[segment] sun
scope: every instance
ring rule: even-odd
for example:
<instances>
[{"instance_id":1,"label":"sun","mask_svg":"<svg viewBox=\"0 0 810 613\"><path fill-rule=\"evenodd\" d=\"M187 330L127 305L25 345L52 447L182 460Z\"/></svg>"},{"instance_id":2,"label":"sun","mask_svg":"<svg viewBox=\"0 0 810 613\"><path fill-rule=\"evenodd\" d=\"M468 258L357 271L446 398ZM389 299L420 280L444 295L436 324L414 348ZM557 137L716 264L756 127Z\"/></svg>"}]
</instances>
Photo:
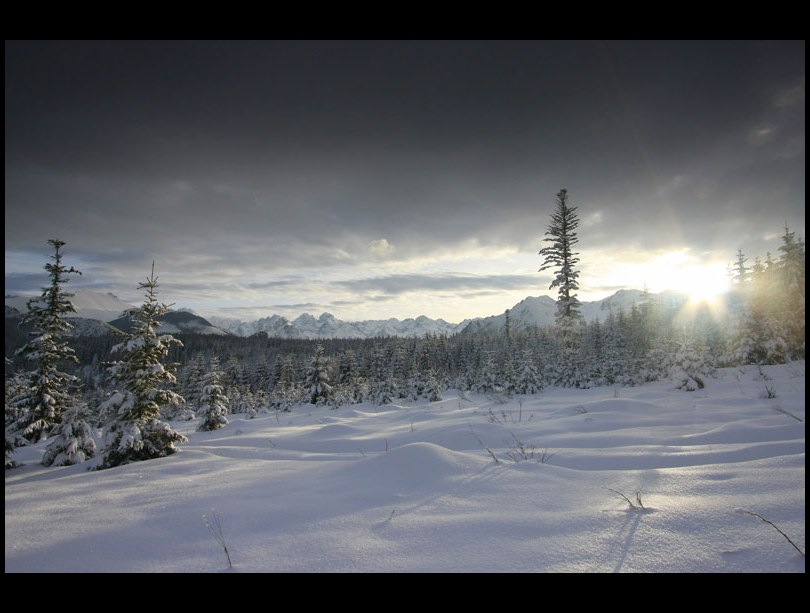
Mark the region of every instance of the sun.
<instances>
[{"instance_id":1,"label":"sun","mask_svg":"<svg viewBox=\"0 0 810 613\"><path fill-rule=\"evenodd\" d=\"M649 267L647 272L652 276L648 285L656 287L657 291L672 290L688 295L690 303L697 304L703 303L712 304L717 302L718 298L729 290L730 282L726 266L722 263L703 263L698 258L683 251L669 253L656 259Z\"/></svg>"},{"instance_id":2,"label":"sun","mask_svg":"<svg viewBox=\"0 0 810 613\"><path fill-rule=\"evenodd\" d=\"M688 294L690 302L697 303L715 303L719 297L728 291L729 287L729 280L724 267L722 271L715 270L713 267L704 267L703 269L693 270L688 287L682 288Z\"/></svg>"}]
</instances>

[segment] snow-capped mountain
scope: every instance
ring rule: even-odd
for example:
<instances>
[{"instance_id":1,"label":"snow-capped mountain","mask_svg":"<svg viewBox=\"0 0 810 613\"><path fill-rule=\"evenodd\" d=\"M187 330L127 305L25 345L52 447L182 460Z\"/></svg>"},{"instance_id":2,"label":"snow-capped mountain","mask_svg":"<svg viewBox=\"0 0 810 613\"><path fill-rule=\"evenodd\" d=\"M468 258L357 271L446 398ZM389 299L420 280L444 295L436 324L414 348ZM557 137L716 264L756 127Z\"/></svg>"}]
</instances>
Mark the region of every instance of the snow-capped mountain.
<instances>
[{"instance_id":1,"label":"snow-capped mountain","mask_svg":"<svg viewBox=\"0 0 810 613\"><path fill-rule=\"evenodd\" d=\"M75 320L72 334L76 336L94 336L116 332L116 328L127 332L131 330L130 312L137 308L122 301L112 293L101 293L84 290L76 290L70 299L77 312L69 317ZM227 332L213 325L205 319L193 313L185 311L171 311L161 317L162 325L157 329L162 333L193 333L215 335L227 335ZM6 317L14 316L12 309L17 311L21 314L27 312L27 305L29 298L18 296L5 296Z\"/></svg>"},{"instance_id":2,"label":"snow-capped mountain","mask_svg":"<svg viewBox=\"0 0 810 613\"><path fill-rule=\"evenodd\" d=\"M460 324L449 323L441 319L434 320L424 316L402 320L393 318L385 320L369 320L350 322L339 320L329 313L323 313L317 318L307 312L292 320L279 315L274 315L251 322L243 322L228 318L211 317L211 322L223 329L240 336L248 336L261 332L271 337L313 339L340 338L374 338L387 336L408 337L421 337L426 334L451 335L459 331L467 322Z\"/></svg>"},{"instance_id":3,"label":"snow-capped mountain","mask_svg":"<svg viewBox=\"0 0 810 613\"><path fill-rule=\"evenodd\" d=\"M555 300L548 296L529 296L510 309L510 326L516 330L548 325L554 323L557 308ZM581 303L580 311L585 321L605 320L611 312L617 315L621 309L628 314L633 306L642 304L645 300L642 290L627 289L619 291L601 300ZM464 332L490 332L504 329L505 313L473 320L464 328ZM687 296L678 292L666 291L659 294L650 294L648 299L654 299L661 305L671 307L681 305L687 300Z\"/></svg>"},{"instance_id":4,"label":"snow-capped mountain","mask_svg":"<svg viewBox=\"0 0 810 613\"><path fill-rule=\"evenodd\" d=\"M164 334L187 333L224 336L230 334L229 333L213 325L207 320L193 313L186 311L169 311L158 319L162 323L157 329L158 332ZM133 326L130 312L127 312L121 317L110 322L110 325L123 331L130 332Z\"/></svg>"},{"instance_id":5,"label":"snow-capped mountain","mask_svg":"<svg viewBox=\"0 0 810 613\"><path fill-rule=\"evenodd\" d=\"M101 320L101 321L108 322L121 317L124 312L134 308L133 305L124 302L112 293L101 293L79 289L71 292L75 294L70 299L76 311L75 315L71 313L70 317ZM15 308L23 313L27 312L27 304L30 298L19 296L5 296L5 305Z\"/></svg>"},{"instance_id":6,"label":"snow-capped mountain","mask_svg":"<svg viewBox=\"0 0 810 613\"><path fill-rule=\"evenodd\" d=\"M421 337L426 334L451 335L460 332L492 331L502 329L504 322L504 314L464 321L458 324L449 323L441 319L434 320L424 316L402 320L393 318L385 320L341 321L328 312L316 317L306 312L292 320L277 314L250 322L213 316L209 318L213 325L239 336L250 336L257 333L265 333L270 337L312 339L343 338L375 338L388 336L403 337ZM509 310L513 329L519 329L551 324L555 321L556 303L554 298L548 296L526 297ZM641 304L644 300L644 293L639 290L619 290L614 294L601 300L581 303L581 313L587 321L606 319L611 311L618 313L621 309L628 313L635 304ZM683 303L686 299L685 295L674 292L663 292L654 296L658 302L670 306Z\"/></svg>"}]
</instances>

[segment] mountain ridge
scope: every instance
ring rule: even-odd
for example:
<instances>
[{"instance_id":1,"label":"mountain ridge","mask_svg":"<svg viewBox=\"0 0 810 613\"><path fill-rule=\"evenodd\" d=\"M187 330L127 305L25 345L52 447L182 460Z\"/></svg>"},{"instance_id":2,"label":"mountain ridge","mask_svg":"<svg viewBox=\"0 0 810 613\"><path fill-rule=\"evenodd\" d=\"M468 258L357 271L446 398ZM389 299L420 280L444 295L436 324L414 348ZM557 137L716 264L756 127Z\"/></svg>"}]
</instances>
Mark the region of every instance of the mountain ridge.
<instances>
[{"instance_id":1,"label":"mountain ridge","mask_svg":"<svg viewBox=\"0 0 810 613\"><path fill-rule=\"evenodd\" d=\"M264 332L269 337L319 340L332 339L399 337L407 338L422 337L429 334L451 336L458 333L492 332L504 328L505 313L453 323L440 319L432 319L424 315L401 320L394 318L372 320L342 321L327 311L316 317L306 311L293 319L276 314L248 322L216 316L203 317L188 309L171 310L161 318L163 324L159 330L163 333L192 333L222 335L230 334L245 337ZM71 299L78 312L71 317L104 322L126 331L130 329L129 313L137 307L123 302L110 292L105 294L84 290L77 290ZM687 295L678 292L670 291L646 295L642 290L622 289L600 300L580 303L580 310L585 321L605 320L611 312L627 311L651 298L674 307L687 301ZM552 324L555 320L556 301L548 295L528 296L510 308L510 325L516 330ZM17 296L6 296L6 317L10 310L26 311L28 298ZM79 327L97 335L108 328L95 326L93 333L89 324Z\"/></svg>"},{"instance_id":2,"label":"mountain ridge","mask_svg":"<svg viewBox=\"0 0 810 613\"><path fill-rule=\"evenodd\" d=\"M346 338L376 338L388 336L411 337L420 337L426 334L451 335L460 331L467 321L457 324L449 323L442 319L432 319L423 315L415 318L374 320L344 321L327 312L322 313L318 318L306 312L292 320L277 314L247 322L214 316L209 318L211 323L233 334L240 336L249 336L259 333L264 333L272 337L309 339Z\"/></svg>"},{"instance_id":3,"label":"mountain ridge","mask_svg":"<svg viewBox=\"0 0 810 613\"><path fill-rule=\"evenodd\" d=\"M585 321L604 320L612 313L617 314L622 310L627 313L636 305L640 305L650 299L672 306L678 306L688 301L688 295L669 290L656 294L646 294L642 290L622 289L607 297L600 300L580 303L580 312ZM509 309L511 328L517 330L554 324L557 308L556 301L548 295L541 296L528 296ZM474 319L462 330L466 333L491 332L503 329L506 317L504 313L486 317Z\"/></svg>"}]
</instances>

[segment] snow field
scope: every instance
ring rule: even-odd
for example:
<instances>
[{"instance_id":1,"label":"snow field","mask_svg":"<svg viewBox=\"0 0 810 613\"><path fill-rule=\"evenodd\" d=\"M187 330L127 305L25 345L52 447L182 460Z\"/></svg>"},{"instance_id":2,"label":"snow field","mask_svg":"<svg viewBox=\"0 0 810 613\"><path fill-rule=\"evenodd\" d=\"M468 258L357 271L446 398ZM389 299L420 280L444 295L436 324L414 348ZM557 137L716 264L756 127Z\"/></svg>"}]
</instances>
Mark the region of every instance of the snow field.
<instances>
[{"instance_id":1,"label":"snow field","mask_svg":"<svg viewBox=\"0 0 810 613\"><path fill-rule=\"evenodd\" d=\"M444 401L401 405L350 405L335 410L308 405L247 420L231 415L228 427L212 432L195 432L196 422L173 423L190 440L176 456L95 472L85 470L99 460L65 468L46 468L37 464L45 445L22 448L13 457L27 465L6 472L5 531L6 571L218 572L228 569L224 554L202 520L216 509L237 572L563 572L804 572L804 559L775 529L742 511L749 510L770 519L804 550L804 361L764 369L778 397L761 398L764 384L756 368L722 369L704 390L684 393L665 381L633 388L551 389L535 396L504 398L446 393ZM638 490L645 509L632 509L611 488L634 500ZM513 462L518 440L532 459Z\"/></svg>"}]
</instances>

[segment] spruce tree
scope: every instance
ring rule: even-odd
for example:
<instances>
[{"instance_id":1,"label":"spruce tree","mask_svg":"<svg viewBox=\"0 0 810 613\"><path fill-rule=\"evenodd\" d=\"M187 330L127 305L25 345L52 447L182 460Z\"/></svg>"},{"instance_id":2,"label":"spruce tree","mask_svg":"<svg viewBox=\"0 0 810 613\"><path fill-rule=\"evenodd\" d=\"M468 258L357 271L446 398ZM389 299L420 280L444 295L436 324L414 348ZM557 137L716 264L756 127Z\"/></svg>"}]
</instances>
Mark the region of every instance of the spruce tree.
<instances>
[{"instance_id":1,"label":"spruce tree","mask_svg":"<svg viewBox=\"0 0 810 613\"><path fill-rule=\"evenodd\" d=\"M542 391L542 383L537 368L532 350L527 348L522 351L520 363L518 367L518 373L514 391L519 394L535 394Z\"/></svg>"},{"instance_id":2,"label":"spruce tree","mask_svg":"<svg viewBox=\"0 0 810 613\"><path fill-rule=\"evenodd\" d=\"M576 292L579 288L578 279L580 272L575 268L579 262L578 253L573 250L579 240L576 231L580 221L576 213L577 207L569 207L567 190L562 188L556 197L556 210L552 213L551 222L545 235L550 237L543 240L552 244L541 249L538 253L545 258L539 271L554 269L555 275L548 289L558 288L556 320L564 332L572 333L575 325L580 318L579 303Z\"/></svg>"},{"instance_id":3,"label":"spruce tree","mask_svg":"<svg viewBox=\"0 0 810 613\"><path fill-rule=\"evenodd\" d=\"M679 390L694 391L698 389L703 389L706 385L706 379L714 373L714 365L712 359L701 340L699 335L694 334L693 330L683 330L676 342L676 346L670 354L669 363L669 375L676 383Z\"/></svg>"},{"instance_id":4,"label":"spruce tree","mask_svg":"<svg viewBox=\"0 0 810 613\"><path fill-rule=\"evenodd\" d=\"M32 339L16 353L34 364L29 380L29 387L26 393L18 396L15 408L20 414L11 428L25 441L36 442L47 437L52 427L59 422L62 413L75 402L74 391L78 386L78 378L60 370L60 366L67 362L79 363L75 353L68 345L65 338L74 325L64 318L70 313L77 312L69 299L74 295L64 291L63 285L68 282L68 274L82 274L73 267L68 268L62 264L61 248L66 242L53 238L47 242L54 247L53 262L46 263L44 267L52 282L42 289L41 297L28 301L28 311L21 322L30 326Z\"/></svg>"},{"instance_id":5,"label":"spruce tree","mask_svg":"<svg viewBox=\"0 0 810 613\"><path fill-rule=\"evenodd\" d=\"M779 324L776 312L776 306L782 297L778 298L779 288L776 277L776 266L768 255L768 264L764 265L757 256L751 269L751 279L745 291L745 306L737 321L736 332L730 340L730 356L733 363L750 364L769 364L785 362L787 355L787 343L784 338L783 329Z\"/></svg>"},{"instance_id":6,"label":"spruce tree","mask_svg":"<svg viewBox=\"0 0 810 613\"><path fill-rule=\"evenodd\" d=\"M736 254L737 259L734 265L733 279L736 284L741 287L748 282L750 268L745 264L748 260L743 253L742 249L738 249L737 256Z\"/></svg>"},{"instance_id":7,"label":"spruce tree","mask_svg":"<svg viewBox=\"0 0 810 613\"><path fill-rule=\"evenodd\" d=\"M436 375L436 371L432 368L427 371L427 379L425 392L428 401L433 402L442 401L442 392L441 385Z\"/></svg>"},{"instance_id":8,"label":"spruce tree","mask_svg":"<svg viewBox=\"0 0 810 613\"><path fill-rule=\"evenodd\" d=\"M219 361L215 356L211 361L209 370L203 377L200 396L200 409L201 421L197 431L212 431L224 427L229 423L227 418L228 410L228 399L221 384L223 374L219 369Z\"/></svg>"},{"instance_id":9,"label":"spruce tree","mask_svg":"<svg viewBox=\"0 0 810 613\"><path fill-rule=\"evenodd\" d=\"M164 413L167 418L173 420L181 420L190 421L196 418L200 405L200 399L202 386L202 382L205 371L203 353L197 352L178 378L182 385L181 387L184 400L184 404L176 407L172 407Z\"/></svg>"},{"instance_id":10,"label":"spruce tree","mask_svg":"<svg viewBox=\"0 0 810 613\"><path fill-rule=\"evenodd\" d=\"M358 401L358 381L359 377L356 353L353 349L347 349L339 356L338 377L338 383L342 388L347 397L349 403L354 403Z\"/></svg>"},{"instance_id":11,"label":"spruce tree","mask_svg":"<svg viewBox=\"0 0 810 613\"><path fill-rule=\"evenodd\" d=\"M329 383L330 379L328 371L328 360L324 354L323 345L319 344L316 347L316 352L311 361L307 370L305 386L309 395L309 401L313 404L324 404L328 402L332 391L332 387Z\"/></svg>"},{"instance_id":12,"label":"spruce tree","mask_svg":"<svg viewBox=\"0 0 810 613\"><path fill-rule=\"evenodd\" d=\"M169 311L170 306L157 301L158 278L154 276L154 262L151 275L138 287L145 290L146 299L142 306L133 313L134 328L128 340L113 347L113 351L122 354L122 359L109 367L109 372L119 387L101 407L114 417L106 429L104 456L99 470L129 463L171 455L177 451L176 444L187 441L186 437L176 431L159 417L162 408L183 404L184 398L168 388L177 382L169 367L162 363L172 345L183 345L180 341L168 334L158 335L159 318Z\"/></svg>"},{"instance_id":13,"label":"spruce tree","mask_svg":"<svg viewBox=\"0 0 810 613\"><path fill-rule=\"evenodd\" d=\"M297 379L295 366L292 355L288 354L281 360L277 359L277 365L280 364L277 384L273 388L271 404L279 410L290 411L293 406L302 400L303 391Z\"/></svg>"},{"instance_id":14,"label":"spruce tree","mask_svg":"<svg viewBox=\"0 0 810 613\"><path fill-rule=\"evenodd\" d=\"M63 412L59 423L53 427L48 439L48 444L41 463L45 465L64 466L80 463L94 456L96 449L96 445L92 430L86 419L87 415L87 405L83 403L75 403Z\"/></svg>"},{"instance_id":15,"label":"spruce tree","mask_svg":"<svg viewBox=\"0 0 810 613\"><path fill-rule=\"evenodd\" d=\"M391 367L386 357L384 349L381 345L375 346L371 356L369 368L370 376L370 383L371 387L370 392L371 399L376 405L392 404L399 394L398 389L393 376Z\"/></svg>"},{"instance_id":16,"label":"spruce tree","mask_svg":"<svg viewBox=\"0 0 810 613\"><path fill-rule=\"evenodd\" d=\"M791 359L803 359L805 355L805 246L804 241L795 237L795 232L790 232L786 225L785 232L782 238L783 243L778 249L780 253L778 265L778 274L779 288L781 295L777 299L777 303L782 307L777 309L779 321L787 341Z\"/></svg>"},{"instance_id":17,"label":"spruce tree","mask_svg":"<svg viewBox=\"0 0 810 613\"><path fill-rule=\"evenodd\" d=\"M20 465L10 457L19 445L26 441L21 441L15 425L21 413L28 405L27 398L31 395L30 372L14 373L14 375L6 379L4 389L5 411L5 468L10 469ZM11 365L11 359L5 358L6 366Z\"/></svg>"},{"instance_id":18,"label":"spruce tree","mask_svg":"<svg viewBox=\"0 0 810 613\"><path fill-rule=\"evenodd\" d=\"M14 452L16 448L16 441L13 435L7 429L5 432L5 470L17 467L19 464L11 456Z\"/></svg>"}]
</instances>

